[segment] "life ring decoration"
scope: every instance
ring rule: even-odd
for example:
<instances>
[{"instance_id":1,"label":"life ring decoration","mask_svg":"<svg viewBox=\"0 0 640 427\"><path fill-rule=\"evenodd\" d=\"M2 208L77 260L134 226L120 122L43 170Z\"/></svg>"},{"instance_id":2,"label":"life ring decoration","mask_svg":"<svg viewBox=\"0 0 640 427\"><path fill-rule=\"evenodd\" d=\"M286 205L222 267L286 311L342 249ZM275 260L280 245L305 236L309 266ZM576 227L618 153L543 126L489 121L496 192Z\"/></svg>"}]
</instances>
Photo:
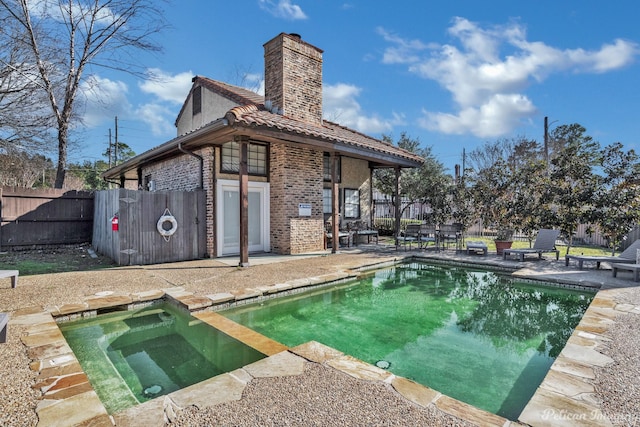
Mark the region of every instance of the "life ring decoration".
<instances>
[{"instance_id":1,"label":"life ring decoration","mask_svg":"<svg viewBox=\"0 0 640 427\"><path fill-rule=\"evenodd\" d=\"M167 207L162 216L158 219L157 226L157 230L167 242L169 241L171 236L175 233L178 227L178 224L175 218L171 213ZM170 223L170 228L165 228L165 223Z\"/></svg>"}]
</instances>

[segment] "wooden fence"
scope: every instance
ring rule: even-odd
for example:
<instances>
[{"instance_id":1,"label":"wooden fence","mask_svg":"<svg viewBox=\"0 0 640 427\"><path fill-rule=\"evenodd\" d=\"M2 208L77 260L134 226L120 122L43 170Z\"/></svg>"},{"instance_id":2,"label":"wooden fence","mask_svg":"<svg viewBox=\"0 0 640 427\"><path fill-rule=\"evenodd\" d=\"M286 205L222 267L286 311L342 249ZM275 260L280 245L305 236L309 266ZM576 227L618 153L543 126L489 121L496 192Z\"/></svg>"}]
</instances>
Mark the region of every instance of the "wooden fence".
<instances>
[{"instance_id":1,"label":"wooden fence","mask_svg":"<svg viewBox=\"0 0 640 427\"><path fill-rule=\"evenodd\" d=\"M170 191L156 192L115 189L95 192L95 215L92 245L97 252L108 256L120 265L141 265L180 261L202 258L206 256L206 220L205 195L202 190L188 192ZM157 228L158 221L165 212L167 208L176 221L178 227L172 236L165 237L160 234ZM118 231L112 230L112 218L118 215Z\"/></svg>"},{"instance_id":2,"label":"wooden fence","mask_svg":"<svg viewBox=\"0 0 640 427\"><path fill-rule=\"evenodd\" d=\"M11 187L0 187L0 250L14 249L24 249L54 245L62 245L83 243L91 241L94 207L93 192L52 189L27 189Z\"/></svg>"}]
</instances>

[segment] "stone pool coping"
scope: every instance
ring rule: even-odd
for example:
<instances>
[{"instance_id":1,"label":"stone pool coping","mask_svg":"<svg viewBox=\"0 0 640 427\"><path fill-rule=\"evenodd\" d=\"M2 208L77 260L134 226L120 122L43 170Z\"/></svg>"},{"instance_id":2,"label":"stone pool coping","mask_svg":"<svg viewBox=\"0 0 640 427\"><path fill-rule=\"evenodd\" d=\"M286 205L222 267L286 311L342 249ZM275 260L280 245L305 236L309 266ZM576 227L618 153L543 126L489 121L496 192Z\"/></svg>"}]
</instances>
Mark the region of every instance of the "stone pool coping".
<instances>
[{"instance_id":1,"label":"stone pool coping","mask_svg":"<svg viewBox=\"0 0 640 427\"><path fill-rule=\"evenodd\" d=\"M238 398L237 389L246 385L257 369L261 376L295 375L281 372L288 366L299 366L304 360L324 364L358 378L389 383L406 399L421 406L434 405L446 413L478 424L507 426L518 424L449 397L329 348L313 342L291 349L249 330L233 332L231 325L224 326L242 341L266 354L267 358L230 373L225 374L110 416L102 404L61 333L54 318L69 319L84 313L89 315L118 306L140 306L162 298L172 300L186 308L203 321L220 326L220 319L211 310L215 307L225 308L231 304L241 304L320 286L329 286L355 278L368 269L381 268L383 264L373 264L360 269L299 280L232 293L198 296L179 288L175 288L131 294L107 294L88 297L83 303L56 307L34 307L15 311L10 322L26 326L26 334L21 338L32 361L30 368L39 373L36 387L44 394L36 409L40 426L53 426L64 420L65 424L88 423L98 426L110 426L134 419L138 422L144 417L155 417L156 422L171 416L175 408L191 404L209 406ZM640 313L640 307L615 303L616 289L598 292L582 319L535 394L520 416L520 421L534 426L559 425L576 425L576 419L583 425L612 425L600 410L593 387L588 380L595 378L594 368L608 365L612 360L597 351L598 345L606 341L604 334L617 315L631 312ZM219 398L212 395L213 390L221 390ZM396 260L411 259L416 257L409 255Z\"/></svg>"}]
</instances>

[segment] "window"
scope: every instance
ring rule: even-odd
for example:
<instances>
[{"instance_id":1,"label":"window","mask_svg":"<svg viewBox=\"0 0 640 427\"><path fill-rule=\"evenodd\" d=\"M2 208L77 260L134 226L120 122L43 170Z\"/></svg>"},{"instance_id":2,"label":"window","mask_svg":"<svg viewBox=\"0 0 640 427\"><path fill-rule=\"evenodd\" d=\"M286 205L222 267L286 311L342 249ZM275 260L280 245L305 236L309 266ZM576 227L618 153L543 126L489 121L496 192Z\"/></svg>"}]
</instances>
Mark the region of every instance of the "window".
<instances>
[{"instance_id":1,"label":"window","mask_svg":"<svg viewBox=\"0 0 640 427\"><path fill-rule=\"evenodd\" d=\"M192 115L195 115L201 113L202 109L202 88L203 87L199 86L195 88L194 89L192 95Z\"/></svg>"},{"instance_id":2,"label":"window","mask_svg":"<svg viewBox=\"0 0 640 427\"><path fill-rule=\"evenodd\" d=\"M323 213L326 214L331 214L332 212L332 200L331 195L332 193L331 188L323 188Z\"/></svg>"},{"instance_id":3,"label":"window","mask_svg":"<svg viewBox=\"0 0 640 427\"><path fill-rule=\"evenodd\" d=\"M344 189L344 210L345 218L360 218L360 199L359 190L349 189Z\"/></svg>"},{"instance_id":4,"label":"window","mask_svg":"<svg viewBox=\"0 0 640 427\"><path fill-rule=\"evenodd\" d=\"M324 181L331 182L331 158L329 153L324 153L323 162L323 175ZM341 181L341 159L338 155L336 159L338 163L337 183Z\"/></svg>"},{"instance_id":5,"label":"window","mask_svg":"<svg viewBox=\"0 0 640 427\"><path fill-rule=\"evenodd\" d=\"M248 173L252 175L257 175L266 176L268 167L267 156L267 145L255 144L250 143L248 149ZM222 145L221 156L221 171L229 173L238 173L240 160L239 144L235 142L230 142Z\"/></svg>"}]
</instances>

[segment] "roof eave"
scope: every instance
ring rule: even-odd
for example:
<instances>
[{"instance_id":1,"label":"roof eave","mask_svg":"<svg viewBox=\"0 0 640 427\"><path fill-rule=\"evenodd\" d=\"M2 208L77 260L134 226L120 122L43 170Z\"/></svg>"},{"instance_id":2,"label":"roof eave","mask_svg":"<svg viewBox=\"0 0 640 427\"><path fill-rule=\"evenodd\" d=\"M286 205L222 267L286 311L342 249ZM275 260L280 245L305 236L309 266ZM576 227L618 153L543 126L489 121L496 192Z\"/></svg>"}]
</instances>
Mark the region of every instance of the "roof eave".
<instances>
[{"instance_id":1,"label":"roof eave","mask_svg":"<svg viewBox=\"0 0 640 427\"><path fill-rule=\"evenodd\" d=\"M347 142L318 137L295 132L289 132L276 128L265 126L245 125L241 123L236 123L235 126L243 129L251 137L258 139L263 139L269 141L285 142L297 145L304 145L325 151L335 152L364 160L378 164L384 167L416 168L424 165L424 159L416 155L408 157L387 153L382 150L377 150L363 147L359 147Z\"/></svg>"},{"instance_id":2,"label":"roof eave","mask_svg":"<svg viewBox=\"0 0 640 427\"><path fill-rule=\"evenodd\" d=\"M106 171L101 175L103 179L117 179L128 171L138 168L141 165L149 162L155 159L165 156L170 153L179 151L178 146L186 144L210 133L228 127L229 123L226 119L222 118L214 121L192 132L175 138L128 160Z\"/></svg>"}]
</instances>

